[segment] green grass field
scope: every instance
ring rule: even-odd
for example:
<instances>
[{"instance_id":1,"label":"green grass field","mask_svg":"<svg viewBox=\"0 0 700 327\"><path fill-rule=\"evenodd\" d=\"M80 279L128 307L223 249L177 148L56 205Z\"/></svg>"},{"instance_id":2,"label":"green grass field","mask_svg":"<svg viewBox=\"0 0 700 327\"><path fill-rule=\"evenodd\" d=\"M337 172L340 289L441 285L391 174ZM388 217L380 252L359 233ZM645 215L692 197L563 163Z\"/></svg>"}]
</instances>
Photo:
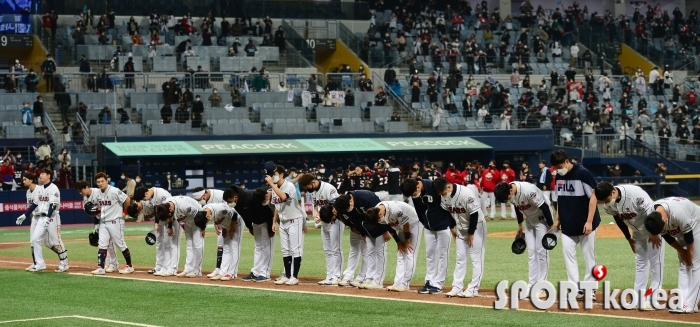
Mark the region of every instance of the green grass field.
<instances>
[{"instance_id":1,"label":"green grass field","mask_svg":"<svg viewBox=\"0 0 700 327\"><path fill-rule=\"evenodd\" d=\"M87 326L121 325L117 323L89 320L95 318L158 326L222 326L226 325L249 326L276 326L302 323L311 326L331 326L335 325L360 326L371 324L386 326L427 325L539 326L564 322L572 326L588 326L599 323L614 326L629 325L629 320L602 317L576 316L520 311L496 311L492 309L345 297L209 286L170 284L143 281L97 278L55 273L33 274L11 269L0 269L0 284L7 285L0 294L0 322L21 319L79 315L87 318L72 317L9 323L9 326ZM492 291L498 281L505 280L527 280L527 255L513 255L510 250L511 238L487 238L485 272L481 288ZM624 239L600 239L596 241L597 262L608 266L608 279L614 288L632 288L634 276L634 256ZM325 275L325 262L319 230L312 227L306 235L301 276L322 279ZM88 245L86 238L92 228L63 226L62 237L69 252L69 261L95 263L97 249ZM147 224L126 224L127 240L135 265L149 267L155 263L155 249L145 244L143 237L152 227ZM254 240L246 231L242 241L239 277L246 274L252 265ZM549 281L565 280L566 276L561 249L559 245L550 255ZM676 287L677 259L673 249L667 246L664 287ZM216 239L211 226L205 239L204 271L211 271L215 265ZM0 229L0 243L27 242L28 229ZM0 257L31 258L28 243L17 247L0 249ZM487 221L488 234L517 230L517 224L513 221ZM392 283L395 269L396 246L389 242L385 286ZM425 250L422 244L413 284L422 284L425 276ZM449 268L445 289L449 291L454 265L454 248L450 248ZM282 272L282 262L278 240L272 274ZM635 320L633 324L641 326L659 326L665 323ZM345 230L343 246L346 258L349 250L349 231ZM56 255L45 249L45 256L53 260ZM611 217L603 217L602 225L613 221ZM580 272L583 276L583 260L579 254ZM183 245L181 266L184 262L185 251ZM125 263L120 255L120 264Z\"/></svg>"}]
</instances>

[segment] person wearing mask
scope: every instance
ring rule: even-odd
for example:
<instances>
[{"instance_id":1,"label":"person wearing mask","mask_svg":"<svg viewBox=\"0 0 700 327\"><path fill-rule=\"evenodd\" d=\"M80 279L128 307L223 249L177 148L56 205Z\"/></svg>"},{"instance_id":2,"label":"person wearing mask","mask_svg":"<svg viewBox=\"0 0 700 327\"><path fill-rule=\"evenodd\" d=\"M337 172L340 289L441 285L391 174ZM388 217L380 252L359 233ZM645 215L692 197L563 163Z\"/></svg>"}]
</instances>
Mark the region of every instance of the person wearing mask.
<instances>
[{"instance_id":1,"label":"person wearing mask","mask_svg":"<svg viewBox=\"0 0 700 327\"><path fill-rule=\"evenodd\" d=\"M218 94L218 90L215 88L214 88L212 93L208 98L208 99L210 102L212 108L219 108L221 105L222 98L221 95Z\"/></svg>"},{"instance_id":2,"label":"person wearing mask","mask_svg":"<svg viewBox=\"0 0 700 327\"><path fill-rule=\"evenodd\" d=\"M33 105L34 123L35 127L39 127L43 126L42 121L44 113L44 108L42 96L37 96L37 101L35 101Z\"/></svg>"},{"instance_id":3,"label":"person wearing mask","mask_svg":"<svg viewBox=\"0 0 700 327\"><path fill-rule=\"evenodd\" d=\"M493 220L495 216L496 211L495 198L494 192L495 186L501 179L501 173L497 169L495 160L491 160L488 167L481 172L481 177L480 184L483 190L481 198L482 204L482 208L485 213L487 209L490 205L490 214L488 215L488 219Z\"/></svg>"},{"instance_id":4,"label":"person wearing mask","mask_svg":"<svg viewBox=\"0 0 700 327\"><path fill-rule=\"evenodd\" d=\"M203 119L204 106L201 100L200 96L196 96L192 108L192 114L191 127L194 128L199 128L201 127L202 117Z\"/></svg>"},{"instance_id":5,"label":"person wearing mask","mask_svg":"<svg viewBox=\"0 0 700 327\"><path fill-rule=\"evenodd\" d=\"M515 181L515 171L511 168L508 160L503 161L503 169L500 173L500 181L508 184ZM506 203L507 201L501 203L501 216L500 220L506 220ZM510 207L510 219L516 219L516 213L514 207L512 203L507 203Z\"/></svg>"},{"instance_id":6,"label":"person wearing mask","mask_svg":"<svg viewBox=\"0 0 700 327\"><path fill-rule=\"evenodd\" d=\"M659 128L658 134L660 146L660 154L665 157L670 157L669 141L672 134L670 129L667 124L664 124L660 130Z\"/></svg>"}]
</instances>

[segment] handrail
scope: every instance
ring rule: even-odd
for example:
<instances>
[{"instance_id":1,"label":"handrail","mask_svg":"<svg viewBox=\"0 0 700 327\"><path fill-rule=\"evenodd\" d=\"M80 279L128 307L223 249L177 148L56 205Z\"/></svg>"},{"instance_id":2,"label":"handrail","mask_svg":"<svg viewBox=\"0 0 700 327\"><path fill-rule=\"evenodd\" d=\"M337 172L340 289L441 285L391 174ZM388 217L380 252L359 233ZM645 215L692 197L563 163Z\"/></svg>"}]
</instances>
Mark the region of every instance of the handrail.
<instances>
[{"instance_id":1,"label":"handrail","mask_svg":"<svg viewBox=\"0 0 700 327\"><path fill-rule=\"evenodd\" d=\"M88 126L84 121L78 112L76 112L76 117L75 121L79 123L82 129L83 133L83 141L84 145L89 146L90 134Z\"/></svg>"},{"instance_id":2,"label":"handrail","mask_svg":"<svg viewBox=\"0 0 700 327\"><path fill-rule=\"evenodd\" d=\"M636 139L629 135L624 136L629 140L632 144L642 148L657 157L667 165L667 168L673 167L683 172L689 172L689 170L677 164L673 161L661 155L661 154L650 148L643 142L638 142ZM625 155L632 155L632 150L636 146L631 146L626 148ZM646 157L652 158L652 156L648 156Z\"/></svg>"},{"instance_id":3,"label":"handrail","mask_svg":"<svg viewBox=\"0 0 700 327\"><path fill-rule=\"evenodd\" d=\"M399 96L389 87L378 74L374 69L372 75L372 79L376 81L380 81L379 84L391 98L396 107L398 103L398 107L407 113L412 119L413 124L415 129L418 120L418 116L416 112Z\"/></svg>"},{"instance_id":4,"label":"handrail","mask_svg":"<svg viewBox=\"0 0 700 327\"><path fill-rule=\"evenodd\" d=\"M43 125L48 128L50 134L54 141L55 146L52 150L52 156L56 158L59 152L59 147L64 149L65 145L65 141L63 137L58 132L55 126L51 120L48 111L45 111L42 120Z\"/></svg>"}]
</instances>

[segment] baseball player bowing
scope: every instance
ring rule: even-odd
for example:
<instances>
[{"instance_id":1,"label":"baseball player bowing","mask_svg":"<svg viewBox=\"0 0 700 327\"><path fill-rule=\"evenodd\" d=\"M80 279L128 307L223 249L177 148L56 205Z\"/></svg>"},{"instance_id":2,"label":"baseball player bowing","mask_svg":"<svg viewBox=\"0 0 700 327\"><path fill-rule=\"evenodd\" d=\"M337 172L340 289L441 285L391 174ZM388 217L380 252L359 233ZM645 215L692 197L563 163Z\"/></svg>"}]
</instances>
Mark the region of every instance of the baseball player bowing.
<instances>
[{"instance_id":1,"label":"baseball player bowing","mask_svg":"<svg viewBox=\"0 0 700 327\"><path fill-rule=\"evenodd\" d=\"M329 223L321 221L318 210L322 207L338 197L337 189L331 184L319 180L310 174L305 174L300 177L299 182L300 187L307 192L311 192L314 208L313 216L316 224L321 224L321 234L326 262L327 277L317 283L320 285L338 285L341 276L343 259L342 244L343 232L346 226L339 220L333 220Z\"/></svg>"},{"instance_id":2,"label":"baseball player bowing","mask_svg":"<svg viewBox=\"0 0 700 327\"><path fill-rule=\"evenodd\" d=\"M285 273L284 277L274 283L278 285L294 285L298 284L298 275L301 265L303 250L303 241L307 228L305 222L306 213L305 213L296 197L296 187L290 182L285 180L285 176L286 172L283 166L276 165L273 171L268 171L265 180L272 190L271 202L275 207L275 212L273 224L273 232L280 232L280 237Z\"/></svg>"},{"instance_id":3,"label":"baseball player bowing","mask_svg":"<svg viewBox=\"0 0 700 327\"><path fill-rule=\"evenodd\" d=\"M698 312L698 305L700 294L700 208L688 199L680 197L671 197L659 200L653 203L654 211L647 216L644 225L650 234L655 236L659 235L678 252L679 263L678 278L678 284L683 300L681 308L669 311L675 313L689 313Z\"/></svg>"},{"instance_id":4,"label":"baseball player bowing","mask_svg":"<svg viewBox=\"0 0 700 327\"><path fill-rule=\"evenodd\" d=\"M137 187L132 198L132 203L127 209L127 215L134 217L142 210L144 210L144 216L154 215L154 228L156 232L156 261L154 269L149 270L148 273L157 276L174 276L178 271L180 255L180 246L181 226L175 223L172 228L173 232L171 236L166 233L167 228L166 226L167 222L159 220L157 215L155 215L155 208L173 196L165 189L155 187L146 189L145 187Z\"/></svg>"},{"instance_id":5,"label":"baseball player bowing","mask_svg":"<svg viewBox=\"0 0 700 327\"><path fill-rule=\"evenodd\" d=\"M502 182L497 184L494 193L497 201L504 203L508 203L513 206L518 222L518 234L524 234L525 241L528 251L529 279L527 290L520 295L524 298L529 296L532 285L539 281L546 281L549 267L548 252L542 245L542 240L545 234L552 229L553 223L553 217L549 206L546 202L541 190L531 183L525 182ZM548 296L544 290L540 290L537 295L541 298ZM525 220L525 227L524 231L522 224Z\"/></svg>"},{"instance_id":6,"label":"baseball player bowing","mask_svg":"<svg viewBox=\"0 0 700 327\"><path fill-rule=\"evenodd\" d=\"M394 284L386 288L387 290L401 292L409 290L412 278L415 271L418 249L422 232L422 228L415 210L412 206L404 202L398 201L385 201L379 203L376 207L368 209L365 215L365 221L371 225L376 225L378 224L387 225L395 229L397 233L397 244L398 250L396 271Z\"/></svg>"},{"instance_id":7,"label":"baseball player bowing","mask_svg":"<svg viewBox=\"0 0 700 327\"><path fill-rule=\"evenodd\" d=\"M86 207L86 212L95 219L95 224L99 225L99 216L100 210L99 199L97 195L101 193L100 188L90 188L89 184L86 180L82 180L75 183L75 188L82 197L83 195L83 203L85 207L90 202L93 212L88 212L88 207ZM105 272L110 273L117 272L119 266L115 249L116 247L113 240L108 241L106 258L105 259ZM98 230L96 230L99 239L99 227L97 226ZM99 245L99 241L98 239L98 247Z\"/></svg>"},{"instance_id":8,"label":"baseball player bowing","mask_svg":"<svg viewBox=\"0 0 700 327\"><path fill-rule=\"evenodd\" d=\"M270 275L274 254L274 238L275 234L272 229L274 214L274 209L270 204L271 192L264 188L259 188L254 191L244 190L237 186L233 186L224 192L224 198L229 205L234 204L234 208L243 215L243 220L248 230L253 236L255 241L255 245L253 266L249 275L241 279L244 281L265 282L270 280Z\"/></svg>"},{"instance_id":9,"label":"baseball player bowing","mask_svg":"<svg viewBox=\"0 0 700 327\"><path fill-rule=\"evenodd\" d=\"M647 216L654 211L651 198L643 189L635 185L621 185L613 186L610 182L605 181L597 184L595 191L597 200L604 202L604 209L607 214L612 215L617 225L629 243L632 250L635 255L636 267L636 274L634 288L636 292L647 290L647 281L651 270L651 283L650 288L654 290L662 288L663 280L664 246L659 235L651 235L644 226L644 222ZM647 299L641 309L646 310L654 310ZM630 235L630 228L633 233Z\"/></svg>"},{"instance_id":10,"label":"baseball player bowing","mask_svg":"<svg viewBox=\"0 0 700 327\"><path fill-rule=\"evenodd\" d=\"M451 240L451 235L450 230L455 228L455 222L450 215L441 205L441 196L433 189L433 181L428 179L406 179L401 186L403 195L410 199L409 204L413 205L420 221L424 228L424 240L426 248L426 268L427 268L425 285L417 292L421 294L437 294L442 292L442 288L446 277L448 266L448 259Z\"/></svg>"},{"instance_id":11,"label":"baseball player bowing","mask_svg":"<svg viewBox=\"0 0 700 327\"><path fill-rule=\"evenodd\" d=\"M227 203L213 203L206 204L198 214L205 215L206 219L213 222L218 233L222 238L223 247L222 262L217 275L210 277L213 280L218 280L227 281L236 278L237 274L240 254L240 246L243 227L243 220L237 211Z\"/></svg>"},{"instance_id":12,"label":"baseball player bowing","mask_svg":"<svg viewBox=\"0 0 700 327\"><path fill-rule=\"evenodd\" d=\"M223 195L224 191L211 189L206 189L202 187L198 187L193 190L192 197L196 200L203 206L214 203L225 203L223 199ZM217 235L217 244L216 265L216 269L211 273L207 275L208 278L212 278L219 275L222 262L223 248L223 235L221 234L219 229L216 229ZM218 225L214 224L215 228Z\"/></svg>"},{"instance_id":13,"label":"baseball player bowing","mask_svg":"<svg viewBox=\"0 0 700 327\"><path fill-rule=\"evenodd\" d=\"M51 182L53 178L53 171L49 169L42 169L39 176L39 181L43 184L40 186L36 186L36 175L29 173L23 173L23 183L28 189L26 193L28 207L27 211L16 220L16 225L21 225L27 216L32 217L30 232L30 237L34 264L25 270L32 272L43 271L46 267L41 246L42 240L45 246L49 248L59 256L60 263L55 272L66 272L69 268L67 257L66 250L60 237L60 218L59 214L60 200L60 194L56 185Z\"/></svg>"},{"instance_id":14,"label":"baseball player bowing","mask_svg":"<svg viewBox=\"0 0 700 327\"><path fill-rule=\"evenodd\" d=\"M444 178L438 178L433 183L434 190L441 195L441 204L452 216L456 223L456 229L453 235L456 240L456 263L451 291L446 294L447 298L457 296L466 298L477 297L483 273L486 230L484 215L476 195L465 186L450 183ZM471 282L464 288L463 282L467 268L467 255L471 260L473 269Z\"/></svg>"},{"instance_id":15,"label":"baseball player bowing","mask_svg":"<svg viewBox=\"0 0 700 327\"><path fill-rule=\"evenodd\" d=\"M82 196L87 197L87 201L97 205L100 211L95 218L95 231L99 233L98 252L98 268L91 272L94 275L104 275L107 250L110 240L121 250L126 262L126 267L118 272L124 274L129 274L134 272L132 265L130 252L124 240L124 223L123 216L124 206L130 205L130 198L123 192L117 188L110 186L105 173L101 172L95 175L95 181L99 189L95 192L88 188Z\"/></svg>"},{"instance_id":16,"label":"baseball player bowing","mask_svg":"<svg viewBox=\"0 0 700 327\"><path fill-rule=\"evenodd\" d=\"M173 236L174 232L174 225L179 224L185 232L187 248L186 253L186 263L183 271L175 276L189 278L201 276L201 268L203 257L205 227L195 225L195 215L202 209L197 201L189 197L183 196L175 196L165 200L162 204L156 206L156 215L160 221L166 221L167 233L168 236Z\"/></svg>"}]
</instances>

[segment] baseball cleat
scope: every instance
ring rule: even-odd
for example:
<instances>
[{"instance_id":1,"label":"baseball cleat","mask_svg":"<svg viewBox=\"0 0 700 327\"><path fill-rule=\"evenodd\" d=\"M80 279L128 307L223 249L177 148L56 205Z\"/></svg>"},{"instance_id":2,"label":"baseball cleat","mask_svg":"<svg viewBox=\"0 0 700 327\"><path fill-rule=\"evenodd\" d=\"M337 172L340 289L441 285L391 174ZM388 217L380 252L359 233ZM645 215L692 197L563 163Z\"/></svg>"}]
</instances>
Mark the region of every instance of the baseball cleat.
<instances>
[{"instance_id":1,"label":"baseball cleat","mask_svg":"<svg viewBox=\"0 0 700 327\"><path fill-rule=\"evenodd\" d=\"M228 281L234 278L231 276L233 275L227 274L224 275L219 278L219 280L224 281Z\"/></svg>"},{"instance_id":2,"label":"baseball cleat","mask_svg":"<svg viewBox=\"0 0 700 327\"><path fill-rule=\"evenodd\" d=\"M546 291L544 290L539 290L537 294L537 297L541 299L544 298L546 298L548 295Z\"/></svg>"},{"instance_id":3,"label":"baseball cleat","mask_svg":"<svg viewBox=\"0 0 700 327\"><path fill-rule=\"evenodd\" d=\"M105 269L101 268L98 268L96 269L90 273L93 275L105 275Z\"/></svg>"},{"instance_id":4,"label":"baseball cleat","mask_svg":"<svg viewBox=\"0 0 700 327\"><path fill-rule=\"evenodd\" d=\"M296 277L292 277L284 284L287 285L296 285L300 282L299 281Z\"/></svg>"},{"instance_id":5,"label":"baseball cleat","mask_svg":"<svg viewBox=\"0 0 700 327\"><path fill-rule=\"evenodd\" d=\"M288 282L290 279L285 276L282 276L274 282L276 283L274 284L278 285L282 285Z\"/></svg>"},{"instance_id":6,"label":"baseball cleat","mask_svg":"<svg viewBox=\"0 0 700 327\"><path fill-rule=\"evenodd\" d=\"M158 269L157 271L154 267L154 269L151 269L146 272L149 274L154 274L158 272Z\"/></svg>"},{"instance_id":7,"label":"baseball cleat","mask_svg":"<svg viewBox=\"0 0 700 327\"><path fill-rule=\"evenodd\" d=\"M396 286L392 284L392 285L386 287L385 289L388 291L394 291L394 289Z\"/></svg>"},{"instance_id":8,"label":"baseball cleat","mask_svg":"<svg viewBox=\"0 0 700 327\"><path fill-rule=\"evenodd\" d=\"M442 293L442 289L435 287L431 287L429 291L429 294L438 294Z\"/></svg>"},{"instance_id":9,"label":"baseball cleat","mask_svg":"<svg viewBox=\"0 0 700 327\"><path fill-rule=\"evenodd\" d=\"M465 291L457 295L460 297L463 298L473 298L478 296L478 291L471 291L465 290Z\"/></svg>"},{"instance_id":10,"label":"baseball cleat","mask_svg":"<svg viewBox=\"0 0 700 327\"><path fill-rule=\"evenodd\" d=\"M338 286L349 286L351 282L349 279L347 279L343 278L339 283L338 281Z\"/></svg>"},{"instance_id":11,"label":"baseball cleat","mask_svg":"<svg viewBox=\"0 0 700 327\"><path fill-rule=\"evenodd\" d=\"M185 276L185 277L190 278L198 277L199 275L200 274L192 273L187 273Z\"/></svg>"},{"instance_id":12,"label":"baseball cleat","mask_svg":"<svg viewBox=\"0 0 700 327\"><path fill-rule=\"evenodd\" d=\"M208 278L211 278L217 276L221 272L219 268L216 268L213 272L207 275Z\"/></svg>"},{"instance_id":13,"label":"baseball cleat","mask_svg":"<svg viewBox=\"0 0 700 327\"><path fill-rule=\"evenodd\" d=\"M358 280L354 280L350 282L350 285L354 287L359 287L362 283L362 281Z\"/></svg>"},{"instance_id":14,"label":"baseball cleat","mask_svg":"<svg viewBox=\"0 0 700 327\"><path fill-rule=\"evenodd\" d=\"M33 264L31 265L26 268L25 267L25 271L32 271L30 270L34 269L35 265Z\"/></svg>"},{"instance_id":15,"label":"baseball cleat","mask_svg":"<svg viewBox=\"0 0 700 327\"><path fill-rule=\"evenodd\" d=\"M319 280L318 285L330 285L330 280L326 279L320 281Z\"/></svg>"},{"instance_id":16,"label":"baseball cleat","mask_svg":"<svg viewBox=\"0 0 700 327\"><path fill-rule=\"evenodd\" d=\"M251 272L250 274L242 278L241 280L244 281L248 282L249 281L254 281L256 280L256 276Z\"/></svg>"},{"instance_id":17,"label":"baseball cleat","mask_svg":"<svg viewBox=\"0 0 700 327\"><path fill-rule=\"evenodd\" d=\"M45 270L46 269L45 265L44 267L40 267L35 265L31 270L28 271L33 272L40 272Z\"/></svg>"},{"instance_id":18,"label":"baseball cleat","mask_svg":"<svg viewBox=\"0 0 700 327\"><path fill-rule=\"evenodd\" d=\"M362 284L364 289L373 290L378 290L383 289L383 285L380 284L373 280L368 281L370 282L366 282Z\"/></svg>"},{"instance_id":19,"label":"baseball cleat","mask_svg":"<svg viewBox=\"0 0 700 327\"><path fill-rule=\"evenodd\" d=\"M681 308L675 309L670 309L669 312L671 313L686 314L693 313L695 312L694 308L690 305L688 304L684 304Z\"/></svg>"},{"instance_id":20,"label":"baseball cleat","mask_svg":"<svg viewBox=\"0 0 700 327\"><path fill-rule=\"evenodd\" d=\"M416 292L418 292L420 294L429 294L430 289L431 287L429 283L430 282L426 282L424 286Z\"/></svg>"},{"instance_id":21,"label":"baseball cleat","mask_svg":"<svg viewBox=\"0 0 700 327\"><path fill-rule=\"evenodd\" d=\"M167 277L175 276L176 275L175 272L169 270L164 272L163 273L162 271L160 276Z\"/></svg>"},{"instance_id":22,"label":"baseball cleat","mask_svg":"<svg viewBox=\"0 0 700 327\"><path fill-rule=\"evenodd\" d=\"M264 276L257 276L254 281L257 282L266 282L272 280L268 277Z\"/></svg>"},{"instance_id":23,"label":"baseball cleat","mask_svg":"<svg viewBox=\"0 0 700 327\"><path fill-rule=\"evenodd\" d=\"M209 278L211 280L220 280L224 277L220 275L216 275Z\"/></svg>"},{"instance_id":24,"label":"baseball cleat","mask_svg":"<svg viewBox=\"0 0 700 327\"><path fill-rule=\"evenodd\" d=\"M530 298L530 294L531 290L530 286L528 286L527 289L520 292L519 297L520 300L524 300Z\"/></svg>"},{"instance_id":25,"label":"baseball cleat","mask_svg":"<svg viewBox=\"0 0 700 327\"><path fill-rule=\"evenodd\" d=\"M134 270L133 266L128 266L128 265L123 269L119 270L119 273L122 274L130 274L134 272Z\"/></svg>"},{"instance_id":26,"label":"baseball cleat","mask_svg":"<svg viewBox=\"0 0 700 327\"><path fill-rule=\"evenodd\" d=\"M183 272L176 274L177 277L185 277L186 274L189 274L185 271L181 271Z\"/></svg>"},{"instance_id":27,"label":"baseball cleat","mask_svg":"<svg viewBox=\"0 0 700 327\"><path fill-rule=\"evenodd\" d=\"M644 311L651 311L656 310L650 305L652 304L648 301L647 301L642 304L642 305L639 309L639 310Z\"/></svg>"},{"instance_id":28,"label":"baseball cleat","mask_svg":"<svg viewBox=\"0 0 700 327\"><path fill-rule=\"evenodd\" d=\"M458 296L461 292L462 291L456 288L453 288L451 291L445 294L446 297L454 297Z\"/></svg>"},{"instance_id":29,"label":"baseball cleat","mask_svg":"<svg viewBox=\"0 0 700 327\"><path fill-rule=\"evenodd\" d=\"M329 285L332 286L337 286L338 284L338 280L336 279L332 279L329 281Z\"/></svg>"},{"instance_id":30,"label":"baseball cleat","mask_svg":"<svg viewBox=\"0 0 700 327\"><path fill-rule=\"evenodd\" d=\"M65 272L69 270L69 265L67 264L62 263L53 271L58 272Z\"/></svg>"},{"instance_id":31,"label":"baseball cleat","mask_svg":"<svg viewBox=\"0 0 700 327\"><path fill-rule=\"evenodd\" d=\"M106 274L107 273L112 273L118 271L118 268L114 266L111 265L109 266L105 269Z\"/></svg>"},{"instance_id":32,"label":"baseball cleat","mask_svg":"<svg viewBox=\"0 0 700 327\"><path fill-rule=\"evenodd\" d=\"M394 285L393 289L389 290L391 291L400 292L404 292L409 290L409 288L408 288L403 285Z\"/></svg>"}]
</instances>

